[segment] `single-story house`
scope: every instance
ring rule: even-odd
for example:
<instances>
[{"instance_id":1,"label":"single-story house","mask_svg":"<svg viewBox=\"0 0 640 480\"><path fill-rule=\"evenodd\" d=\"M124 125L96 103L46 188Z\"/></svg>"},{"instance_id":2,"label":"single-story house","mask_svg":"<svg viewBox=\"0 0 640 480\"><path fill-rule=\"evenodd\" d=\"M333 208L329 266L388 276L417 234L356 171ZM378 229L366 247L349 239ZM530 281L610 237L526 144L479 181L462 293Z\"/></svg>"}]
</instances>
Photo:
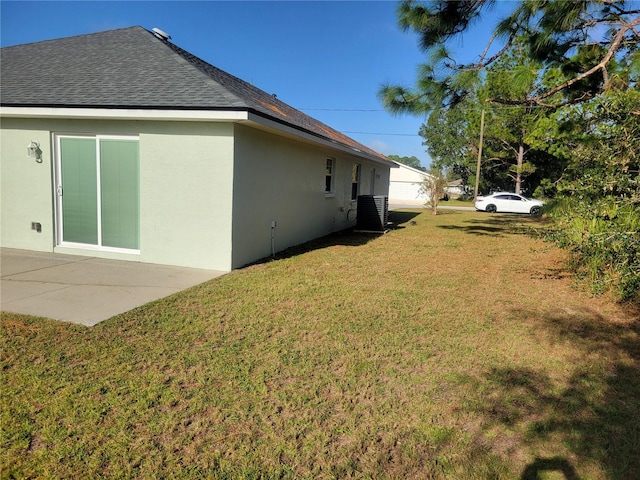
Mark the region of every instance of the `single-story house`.
<instances>
[{"instance_id":1,"label":"single-story house","mask_svg":"<svg viewBox=\"0 0 640 480\"><path fill-rule=\"evenodd\" d=\"M389 203L393 205L422 206L429 202L428 194L424 189L424 180L432 176L431 174L403 164L398 162L394 162L400 168L391 170L390 174L389 195ZM461 179L450 181L445 188L445 198L456 198L470 192L462 183Z\"/></svg>"},{"instance_id":2,"label":"single-story house","mask_svg":"<svg viewBox=\"0 0 640 480\"><path fill-rule=\"evenodd\" d=\"M1 151L1 247L72 254L227 271L245 265L296 244L354 226L358 195L388 195L390 169L396 167L389 159L246 82L219 69L175 45L162 30L133 27L10 47L1 48Z\"/></svg>"},{"instance_id":3,"label":"single-story house","mask_svg":"<svg viewBox=\"0 0 640 480\"><path fill-rule=\"evenodd\" d=\"M431 175L428 173L398 162L394 162L398 168L390 171L389 192L389 203L391 204L410 205L422 206L429 200L427 195L423 188L423 181Z\"/></svg>"},{"instance_id":4,"label":"single-story house","mask_svg":"<svg viewBox=\"0 0 640 480\"><path fill-rule=\"evenodd\" d=\"M472 193L467 186L464 185L461 179L450 181L445 188L445 192L451 197L456 198L462 195L466 195Z\"/></svg>"}]
</instances>

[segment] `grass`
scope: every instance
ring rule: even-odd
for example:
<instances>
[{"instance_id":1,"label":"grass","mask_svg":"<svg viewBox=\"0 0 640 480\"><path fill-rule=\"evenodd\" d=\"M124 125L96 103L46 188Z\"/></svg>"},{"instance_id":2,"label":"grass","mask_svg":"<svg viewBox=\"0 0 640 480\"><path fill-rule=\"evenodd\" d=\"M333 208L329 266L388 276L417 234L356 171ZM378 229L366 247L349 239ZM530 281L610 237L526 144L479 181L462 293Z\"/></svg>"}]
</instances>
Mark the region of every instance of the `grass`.
<instances>
[{"instance_id":1,"label":"grass","mask_svg":"<svg viewBox=\"0 0 640 480\"><path fill-rule=\"evenodd\" d=\"M111 319L91 328L7 313L2 313L2 478L244 478L535 479L539 478L628 479L640 477L640 328L637 312L604 298L593 298L579 291L565 268L564 253L522 233L540 219L449 210L436 216L424 211L391 212L400 227L382 236L338 234L284 253L275 261L254 265Z\"/></svg>"},{"instance_id":2,"label":"grass","mask_svg":"<svg viewBox=\"0 0 640 480\"><path fill-rule=\"evenodd\" d=\"M474 207L474 204L473 199L465 200L463 200L455 198L450 198L449 200L445 201L441 201L439 205L442 206L452 206L450 207L457 206L470 207Z\"/></svg>"}]
</instances>

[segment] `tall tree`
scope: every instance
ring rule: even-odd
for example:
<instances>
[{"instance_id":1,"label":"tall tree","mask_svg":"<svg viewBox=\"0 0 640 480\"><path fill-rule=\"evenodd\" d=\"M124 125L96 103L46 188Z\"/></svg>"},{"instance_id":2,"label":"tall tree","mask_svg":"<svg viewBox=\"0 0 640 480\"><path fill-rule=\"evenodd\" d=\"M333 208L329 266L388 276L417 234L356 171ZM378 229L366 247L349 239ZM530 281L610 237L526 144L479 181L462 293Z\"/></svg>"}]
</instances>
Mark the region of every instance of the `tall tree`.
<instances>
[{"instance_id":1,"label":"tall tree","mask_svg":"<svg viewBox=\"0 0 640 480\"><path fill-rule=\"evenodd\" d=\"M494 104L493 108L487 108L487 128L484 133L488 146L493 148L495 158L503 161L509 178L513 181L515 193L521 193L523 179L535 171L535 166L524 158L529 154L530 148L527 142L527 136L534 128L539 119L546 114L545 109L538 108L534 105L506 105ZM527 97L540 86L540 64L523 54L524 44L516 39L500 58L488 67L483 84L480 88L482 98L486 100L497 97L514 101Z\"/></svg>"},{"instance_id":2,"label":"tall tree","mask_svg":"<svg viewBox=\"0 0 640 480\"><path fill-rule=\"evenodd\" d=\"M436 107L455 105L474 89L482 71L501 58L519 37L526 41L528 57L541 63L543 73L551 68L560 67L556 77L547 76L540 88L519 99L494 96L491 101L505 104L555 106L585 101L610 88L622 79L609 73L614 63L640 64L638 51L640 40L640 9L635 1L614 0L578 1L556 0L528 0L513 3L513 9L498 25L491 39L484 49L477 52L477 61L462 65L453 58L449 45L468 29L470 24L489 14L496 0L473 0L420 2L415 0L403 0L398 7L399 25L405 30L412 30L419 34L419 47L429 56L429 61L421 66L415 88L386 85L379 91L384 104L391 112L420 114L429 113Z\"/></svg>"},{"instance_id":3,"label":"tall tree","mask_svg":"<svg viewBox=\"0 0 640 480\"><path fill-rule=\"evenodd\" d=\"M432 165L439 169L444 169L451 173L452 178L460 178L465 186L473 185L475 181L476 162L478 151L478 134L480 123L480 106L474 98L468 97L454 109L439 108L434 110L420 129L419 134L425 139L424 144L432 159ZM485 190L495 183L494 170L485 169L486 173L482 177L481 188Z\"/></svg>"},{"instance_id":4,"label":"tall tree","mask_svg":"<svg viewBox=\"0 0 640 480\"><path fill-rule=\"evenodd\" d=\"M508 99L523 98L539 87L539 64L522 53L524 46L522 42L515 42L504 55L489 67L472 92L453 106L434 108L426 124L419 131L426 139L425 143L432 157L436 159L439 165L469 172L468 176L474 175L478 149L478 135L481 109L486 111L484 134L484 153L480 186L482 191L487 191L488 187L512 190L520 194L525 178L534 173L537 167L530 159L535 158L539 160L547 154L532 149L527 140L529 134L536 128L536 124L550 109L527 105L504 105L486 102L488 98L499 96ZM533 177L539 184L541 179Z\"/></svg>"},{"instance_id":5,"label":"tall tree","mask_svg":"<svg viewBox=\"0 0 640 480\"><path fill-rule=\"evenodd\" d=\"M497 1L491 0L429 1L404 0L398 7L399 26L419 34L419 46L429 57L420 68L415 87L384 85L378 94L390 112L428 115L423 131L436 162L455 162L454 155L459 154L458 162L466 167L473 148L468 139L477 137L469 131L480 109L485 108L490 114L487 156L497 161L506 150L516 148L515 178L522 177L527 163L537 168L529 176L540 181L540 188L564 197L561 207L548 209L558 226L555 234L562 244L581 256L580 264L589 267L592 278L606 285L616 286L622 297L640 299L640 175L638 144L640 119L640 4L635 0L527 0L499 5L512 8L498 24L488 45L477 50L474 62L462 63L449 48L472 24L485 18ZM509 65L515 48L519 50L520 63ZM455 145L447 145L443 133L458 140ZM510 109L497 110L487 105L502 105ZM520 84L530 86L514 95ZM510 117L509 111L522 113ZM543 107L546 115L537 114ZM444 128L442 121L452 123Z\"/></svg>"}]
</instances>

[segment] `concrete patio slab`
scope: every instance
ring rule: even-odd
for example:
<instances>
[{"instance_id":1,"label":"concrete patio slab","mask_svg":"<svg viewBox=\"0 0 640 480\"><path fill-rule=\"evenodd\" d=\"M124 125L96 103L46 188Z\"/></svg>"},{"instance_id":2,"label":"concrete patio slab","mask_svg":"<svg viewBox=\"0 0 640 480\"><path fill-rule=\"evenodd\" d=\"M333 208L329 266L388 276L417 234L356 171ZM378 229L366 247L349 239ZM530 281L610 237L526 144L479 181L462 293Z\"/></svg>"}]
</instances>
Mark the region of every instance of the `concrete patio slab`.
<instances>
[{"instance_id":1,"label":"concrete patio slab","mask_svg":"<svg viewBox=\"0 0 640 480\"><path fill-rule=\"evenodd\" d=\"M39 316L91 326L109 318L149 302L172 294L222 275L226 272L103 259L92 257L36 252L2 248L0 252L0 307L2 311Z\"/></svg>"}]
</instances>

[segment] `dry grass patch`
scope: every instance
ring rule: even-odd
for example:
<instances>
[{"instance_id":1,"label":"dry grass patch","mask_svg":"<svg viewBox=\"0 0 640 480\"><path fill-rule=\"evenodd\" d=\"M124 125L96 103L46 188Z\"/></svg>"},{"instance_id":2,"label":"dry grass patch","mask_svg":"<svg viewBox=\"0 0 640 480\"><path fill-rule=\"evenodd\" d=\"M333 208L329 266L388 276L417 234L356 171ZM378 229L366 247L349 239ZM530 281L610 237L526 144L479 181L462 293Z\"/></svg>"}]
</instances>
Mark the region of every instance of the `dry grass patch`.
<instances>
[{"instance_id":1,"label":"dry grass patch","mask_svg":"<svg viewBox=\"0 0 640 480\"><path fill-rule=\"evenodd\" d=\"M114 318L91 329L3 313L2 362L3 477L332 478L537 478L547 473L574 474L579 478L632 478L640 476L640 389L638 316L622 306L581 293L563 269L564 253L521 233L537 219L454 211L436 216L411 211L393 213L401 227L379 237L342 233L290 251L275 261L255 265Z\"/></svg>"}]
</instances>

